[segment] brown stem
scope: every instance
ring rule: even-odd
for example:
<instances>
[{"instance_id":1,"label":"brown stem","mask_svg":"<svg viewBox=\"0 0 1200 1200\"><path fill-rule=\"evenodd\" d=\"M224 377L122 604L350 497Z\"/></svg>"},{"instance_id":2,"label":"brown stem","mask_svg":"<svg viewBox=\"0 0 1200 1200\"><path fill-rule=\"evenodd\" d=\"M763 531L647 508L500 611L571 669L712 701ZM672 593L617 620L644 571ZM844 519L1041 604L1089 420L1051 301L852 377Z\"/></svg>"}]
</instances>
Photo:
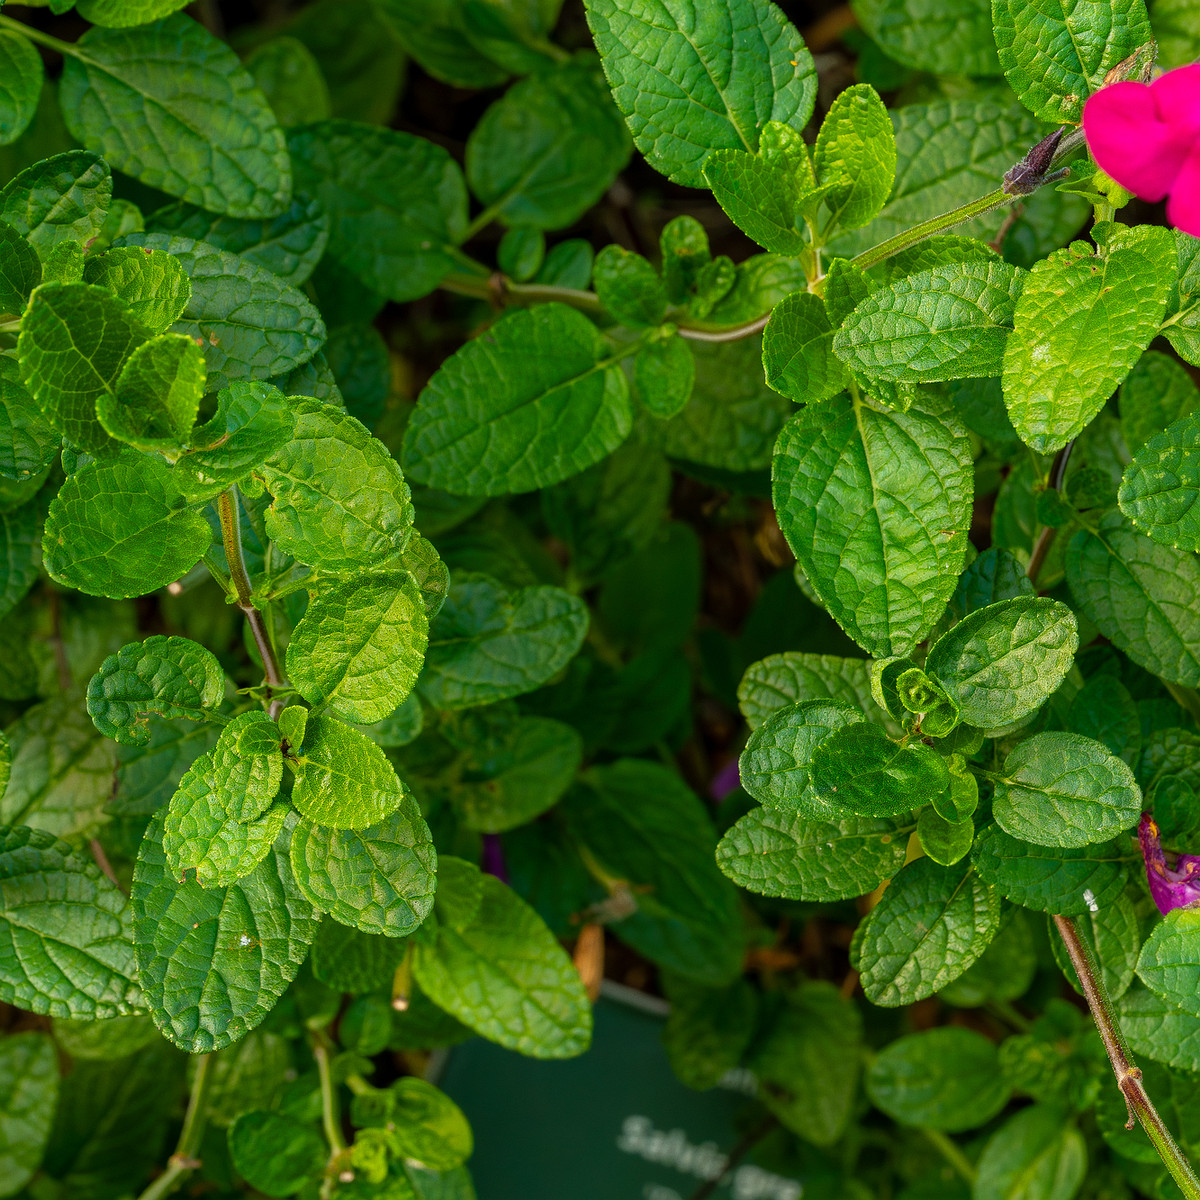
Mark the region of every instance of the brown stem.
<instances>
[{"instance_id":1,"label":"brown stem","mask_svg":"<svg viewBox=\"0 0 1200 1200\"><path fill-rule=\"evenodd\" d=\"M242 551L236 486L232 486L217 498L218 508L225 552L231 579L237 598L236 603L245 615L263 663L266 682L273 689L283 689L288 686L286 678L281 670L262 615L253 604L251 586ZM271 699L268 711L272 718L277 717L283 702Z\"/></svg>"},{"instance_id":2,"label":"brown stem","mask_svg":"<svg viewBox=\"0 0 1200 1200\"><path fill-rule=\"evenodd\" d=\"M1036 584L1036 579L1044 563L1058 530L1051 526L1044 526L1040 532L1034 547L1027 570L1027 577ZM1052 490L1060 491L1063 483L1067 466L1074 444L1073 439L1060 449L1051 466L1049 485Z\"/></svg>"},{"instance_id":3,"label":"brown stem","mask_svg":"<svg viewBox=\"0 0 1200 1200\"><path fill-rule=\"evenodd\" d=\"M693 1193L690 1200L707 1200L729 1176L732 1170L743 1157L777 1125L777 1119L771 1115L764 1122L744 1136L742 1140L732 1149L726 1161L726 1165L720 1175L706 1181Z\"/></svg>"},{"instance_id":4,"label":"brown stem","mask_svg":"<svg viewBox=\"0 0 1200 1200\"><path fill-rule=\"evenodd\" d=\"M1090 945L1080 935L1072 917L1054 915L1053 920L1070 957L1126 1104L1128 1113L1127 1129L1132 1129L1136 1121L1140 1122L1163 1162L1188 1200L1200 1200L1200 1182L1155 1108L1144 1088L1141 1071L1134 1063L1131 1052L1122 1032Z\"/></svg>"}]
</instances>

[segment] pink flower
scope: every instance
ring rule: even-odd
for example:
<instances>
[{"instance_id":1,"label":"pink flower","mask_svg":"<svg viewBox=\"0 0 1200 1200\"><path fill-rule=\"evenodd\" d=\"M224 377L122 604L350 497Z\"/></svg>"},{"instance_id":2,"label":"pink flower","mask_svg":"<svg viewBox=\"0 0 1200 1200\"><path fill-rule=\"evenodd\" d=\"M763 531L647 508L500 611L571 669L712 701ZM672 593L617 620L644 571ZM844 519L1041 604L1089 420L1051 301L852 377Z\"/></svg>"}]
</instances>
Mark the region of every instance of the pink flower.
<instances>
[{"instance_id":1,"label":"pink flower","mask_svg":"<svg viewBox=\"0 0 1200 1200\"><path fill-rule=\"evenodd\" d=\"M1166 914L1175 908L1188 907L1200 904L1200 856L1183 854L1178 855L1174 868L1168 868L1160 841L1158 826L1149 813L1143 813L1138 830L1140 847L1145 861L1150 891L1161 913Z\"/></svg>"},{"instance_id":2,"label":"pink flower","mask_svg":"<svg viewBox=\"0 0 1200 1200\"><path fill-rule=\"evenodd\" d=\"M1088 98L1083 109L1083 126L1091 154L1098 166L1119 184L1142 198L1154 202L1167 198L1167 219L1172 225L1192 235L1200 237L1200 64L1193 64L1167 72L1149 84L1127 81L1106 86Z\"/></svg>"}]
</instances>

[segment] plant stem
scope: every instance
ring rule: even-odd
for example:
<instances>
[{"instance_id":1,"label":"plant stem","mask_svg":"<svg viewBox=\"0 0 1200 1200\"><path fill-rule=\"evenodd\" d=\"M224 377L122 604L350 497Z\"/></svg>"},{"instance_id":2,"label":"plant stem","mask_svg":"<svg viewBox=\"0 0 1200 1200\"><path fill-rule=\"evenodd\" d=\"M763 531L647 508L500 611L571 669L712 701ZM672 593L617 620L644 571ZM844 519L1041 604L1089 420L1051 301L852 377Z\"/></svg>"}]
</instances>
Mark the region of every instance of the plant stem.
<instances>
[{"instance_id":1,"label":"plant stem","mask_svg":"<svg viewBox=\"0 0 1200 1200\"><path fill-rule=\"evenodd\" d=\"M251 583L246 569L241 542L237 489L235 484L217 497L217 504L230 579L236 596L236 604L244 613L263 662L266 681L272 689L283 689L289 685L281 670L262 615L253 604ZM282 703L272 699L268 710L271 717L277 716Z\"/></svg>"},{"instance_id":2,"label":"plant stem","mask_svg":"<svg viewBox=\"0 0 1200 1200\"><path fill-rule=\"evenodd\" d=\"M942 232L966 221L1020 199L1018 195L1011 195L998 188L966 204L923 222L890 238L863 252L851 260L853 264L865 270L935 234Z\"/></svg>"},{"instance_id":3,"label":"plant stem","mask_svg":"<svg viewBox=\"0 0 1200 1200\"><path fill-rule=\"evenodd\" d=\"M1041 569L1057 533L1057 528L1052 526L1044 526L1040 532L1034 547L1027 570L1027 577L1036 585L1037 576ZM1052 464L1049 477L1049 487L1057 492L1061 490L1067 466L1074 444L1073 439L1059 450Z\"/></svg>"},{"instance_id":4,"label":"plant stem","mask_svg":"<svg viewBox=\"0 0 1200 1200\"><path fill-rule=\"evenodd\" d=\"M139 1195L138 1200L162 1200L189 1174L201 1164L196 1157L207 1120L207 1101L211 1083L212 1069L215 1051L197 1056L197 1068L182 1129L174 1152L168 1162L167 1168Z\"/></svg>"},{"instance_id":5,"label":"plant stem","mask_svg":"<svg viewBox=\"0 0 1200 1200\"><path fill-rule=\"evenodd\" d=\"M973 1185L977 1174L976 1169L957 1144L943 1132L926 1127L920 1127L920 1132L938 1151L942 1156L969 1185Z\"/></svg>"},{"instance_id":6,"label":"plant stem","mask_svg":"<svg viewBox=\"0 0 1200 1200\"><path fill-rule=\"evenodd\" d=\"M731 1151L727 1158L725 1166L720 1175L705 1181L693 1194L690 1200L707 1200L729 1176L736 1165L753 1147L775 1128L779 1121L772 1115L749 1132L742 1139Z\"/></svg>"},{"instance_id":7,"label":"plant stem","mask_svg":"<svg viewBox=\"0 0 1200 1200\"><path fill-rule=\"evenodd\" d=\"M336 1086L333 1082L329 1049L325 1037L317 1033L313 1038L312 1050L318 1069L322 1103L322 1122L324 1131L332 1153L331 1158L346 1152L346 1145L342 1135Z\"/></svg>"},{"instance_id":8,"label":"plant stem","mask_svg":"<svg viewBox=\"0 0 1200 1200\"><path fill-rule=\"evenodd\" d=\"M1125 1128L1132 1129L1136 1120L1140 1122L1161 1159L1187 1200L1200 1200L1200 1181L1173 1138L1145 1090L1140 1069L1134 1063L1104 984L1090 945L1079 933L1072 917L1054 915L1053 920L1068 952L1127 1106L1129 1117Z\"/></svg>"},{"instance_id":9,"label":"plant stem","mask_svg":"<svg viewBox=\"0 0 1200 1200\"><path fill-rule=\"evenodd\" d=\"M0 28L5 28L22 35L35 43L42 45L65 56L81 57L77 48L73 45L56 38L37 29L7 17L0 16Z\"/></svg>"}]
</instances>

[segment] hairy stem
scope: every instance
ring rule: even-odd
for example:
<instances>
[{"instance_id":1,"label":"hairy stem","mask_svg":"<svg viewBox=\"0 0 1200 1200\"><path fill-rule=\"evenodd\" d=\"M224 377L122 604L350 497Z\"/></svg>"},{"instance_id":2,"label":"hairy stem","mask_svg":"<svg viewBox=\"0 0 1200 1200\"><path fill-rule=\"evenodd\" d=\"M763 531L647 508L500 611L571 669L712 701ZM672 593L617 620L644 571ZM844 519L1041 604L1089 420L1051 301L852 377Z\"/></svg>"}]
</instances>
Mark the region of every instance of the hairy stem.
<instances>
[{"instance_id":1,"label":"hairy stem","mask_svg":"<svg viewBox=\"0 0 1200 1200\"><path fill-rule=\"evenodd\" d=\"M1001 187L983 196L941 215L932 218L894 236L861 253L852 260L854 264L865 270L933 235L940 233L964 222L1015 201L1021 197L1006 193Z\"/></svg>"},{"instance_id":2,"label":"hairy stem","mask_svg":"<svg viewBox=\"0 0 1200 1200\"><path fill-rule=\"evenodd\" d=\"M1126 1127L1132 1130L1135 1120L1140 1122L1161 1159L1187 1200L1200 1200L1200 1182L1152 1103L1143 1085L1141 1072L1134 1063L1130 1050L1122 1032L1090 945L1080 934L1072 917L1054 915L1053 920L1070 957L1126 1104L1129 1116Z\"/></svg>"},{"instance_id":3,"label":"hairy stem","mask_svg":"<svg viewBox=\"0 0 1200 1200\"><path fill-rule=\"evenodd\" d=\"M266 682L274 690L288 687L286 678L281 670L262 615L252 602L252 589L244 559L241 540L237 485L231 487L216 498L230 580L236 596L236 602L246 618L263 662ZM269 712L273 719L283 705L279 700L271 700Z\"/></svg>"},{"instance_id":4,"label":"hairy stem","mask_svg":"<svg viewBox=\"0 0 1200 1200\"><path fill-rule=\"evenodd\" d=\"M180 1137L166 1169L139 1195L138 1200L160 1200L168 1195L194 1170L201 1165L196 1156L202 1139L207 1118L207 1104L215 1052L198 1055L196 1059L197 1067Z\"/></svg>"}]
</instances>

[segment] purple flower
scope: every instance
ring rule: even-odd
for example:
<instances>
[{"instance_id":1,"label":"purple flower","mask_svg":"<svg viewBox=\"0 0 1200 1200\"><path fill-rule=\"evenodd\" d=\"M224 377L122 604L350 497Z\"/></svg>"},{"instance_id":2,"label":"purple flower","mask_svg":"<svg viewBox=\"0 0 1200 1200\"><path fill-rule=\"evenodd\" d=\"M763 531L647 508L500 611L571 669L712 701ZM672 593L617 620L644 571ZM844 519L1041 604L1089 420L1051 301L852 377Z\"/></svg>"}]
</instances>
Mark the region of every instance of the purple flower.
<instances>
[{"instance_id":1,"label":"purple flower","mask_svg":"<svg viewBox=\"0 0 1200 1200\"><path fill-rule=\"evenodd\" d=\"M711 779L709 792L712 798L719 802L723 801L730 793L740 786L740 777L738 759L733 759L728 763Z\"/></svg>"},{"instance_id":2,"label":"purple flower","mask_svg":"<svg viewBox=\"0 0 1200 1200\"><path fill-rule=\"evenodd\" d=\"M482 837L482 856L481 869L486 873L493 875L506 885L510 882L507 870L502 844L499 835L492 833L484 833Z\"/></svg>"},{"instance_id":3,"label":"purple flower","mask_svg":"<svg viewBox=\"0 0 1200 1200\"><path fill-rule=\"evenodd\" d=\"M1190 907L1200 904L1200 855L1178 854L1174 868L1168 867L1161 845L1158 826L1149 813L1143 813L1138 830L1139 841L1145 862L1150 891L1161 913L1166 914L1175 908Z\"/></svg>"}]
</instances>

